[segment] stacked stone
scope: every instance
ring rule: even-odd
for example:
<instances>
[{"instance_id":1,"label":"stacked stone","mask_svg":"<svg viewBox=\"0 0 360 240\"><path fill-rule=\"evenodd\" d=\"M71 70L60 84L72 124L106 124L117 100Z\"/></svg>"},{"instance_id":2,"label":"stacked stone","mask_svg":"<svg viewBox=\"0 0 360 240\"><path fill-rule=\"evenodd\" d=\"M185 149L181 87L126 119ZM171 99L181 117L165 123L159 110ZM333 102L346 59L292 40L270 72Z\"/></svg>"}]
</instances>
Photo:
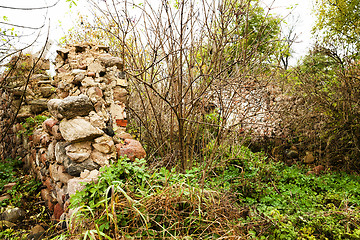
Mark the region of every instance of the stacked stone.
<instances>
[{"instance_id":1,"label":"stacked stone","mask_svg":"<svg viewBox=\"0 0 360 240\"><path fill-rule=\"evenodd\" d=\"M47 103L48 99L55 96L55 92L50 80L46 73L50 66L49 60L43 59L37 60L32 54L24 54L26 55L14 56L7 65L9 70L5 71L0 77L0 83L2 86L0 90L0 127L3 131L0 133L4 134L5 129L8 129L3 140L0 144L0 159L22 157L26 154L22 144L22 139L17 133L21 130L22 126L18 123L23 121L27 118L42 113L47 109ZM35 74L30 78L25 91L25 87L29 73L33 70ZM20 106L16 121L14 120L15 114ZM34 63L37 62L37 63L33 69ZM22 95L23 97L21 102Z\"/></svg>"},{"instance_id":2,"label":"stacked stone","mask_svg":"<svg viewBox=\"0 0 360 240\"><path fill-rule=\"evenodd\" d=\"M29 167L43 182L46 188L42 189L41 194L50 210L54 211L54 218L58 220L66 218L67 207L71 196L84 187L82 183L96 180L99 175L99 168L110 164L121 156L127 155L131 160L145 157L145 152L140 143L125 132L126 121L125 117L126 89L127 83L123 73L123 64L120 58L113 57L107 53L108 48L89 44L81 44L67 47L59 51L56 60L56 68L57 74L51 84L58 86L57 95L61 98L48 100L47 107L52 117L44 122L41 128L35 130L29 145L30 153L26 159L26 163Z\"/></svg>"},{"instance_id":3,"label":"stacked stone","mask_svg":"<svg viewBox=\"0 0 360 240\"><path fill-rule=\"evenodd\" d=\"M14 76L11 76L8 82L9 83L7 87L12 94L12 110L17 110L18 106L21 104L20 110L17 116L18 120L22 121L27 118L35 115L40 114L47 110L47 101L52 98L56 97L55 90L55 86L51 84L50 78L46 71L50 69L50 64L49 60L45 59L40 59L35 68L35 74L31 76L28 83L24 97L22 102L20 103L22 94L23 95L28 76L33 64L37 60L33 59L32 55L28 54L21 57L18 64L23 65L25 69L21 71L22 67L18 66Z\"/></svg>"}]
</instances>

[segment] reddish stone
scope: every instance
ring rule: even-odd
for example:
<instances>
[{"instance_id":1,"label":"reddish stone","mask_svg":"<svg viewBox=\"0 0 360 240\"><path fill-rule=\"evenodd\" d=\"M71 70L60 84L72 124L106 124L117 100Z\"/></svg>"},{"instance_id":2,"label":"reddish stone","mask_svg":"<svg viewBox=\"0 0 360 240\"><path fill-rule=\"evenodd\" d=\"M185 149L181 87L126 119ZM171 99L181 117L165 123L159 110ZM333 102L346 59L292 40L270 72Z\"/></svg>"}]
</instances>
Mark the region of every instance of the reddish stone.
<instances>
[{"instance_id":1,"label":"reddish stone","mask_svg":"<svg viewBox=\"0 0 360 240\"><path fill-rule=\"evenodd\" d=\"M43 183L47 188L48 190L52 191L53 189L52 183L50 182L52 182L50 178L46 178L46 179Z\"/></svg>"},{"instance_id":2,"label":"reddish stone","mask_svg":"<svg viewBox=\"0 0 360 240\"><path fill-rule=\"evenodd\" d=\"M64 213L64 211L60 204L58 202L54 207L54 212L53 216L54 214L54 219L58 221L60 220L60 216Z\"/></svg>"},{"instance_id":3,"label":"reddish stone","mask_svg":"<svg viewBox=\"0 0 360 240\"><path fill-rule=\"evenodd\" d=\"M125 139L123 143L116 144L116 148L118 156L116 157L125 156L125 155L132 161L134 161L136 157L137 158L139 159L144 158L146 157L146 153L141 144L139 141L132 139Z\"/></svg>"},{"instance_id":4,"label":"reddish stone","mask_svg":"<svg viewBox=\"0 0 360 240\"><path fill-rule=\"evenodd\" d=\"M50 211L54 211L54 203L50 200L49 199L46 203L46 204Z\"/></svg>"},{"instance_id":5,"label":"reddish stone","mask_svg":"<svg viewBox=\"0 0 360 240\"><path fill-rule=\"evenodd\" d=\"M127 120L121 119L116 119L116 122L117 126L122 127L126 127L127 125Z\"/></svg>"},{"instance_id":6,"label":"reddish stone","mask_svg":"<svg viewBox=\"0 0 360 240\"><path fill-rule=\"evenodd\" d=\"M50 192L48 189L42 189L41 191L41 195L42 199L46 202L45 203L49 209L49 210L53 211L54 209L54 199L51 197Z\"/></svg>"},{"instance_id":7,"label":"reddish stone","mask_svg":"<svg viewBox=\"0 0 360 240\"><path fill-rule=\"evenodd\" d=\"M47 153L44 153L40 155L40 161L44 164L46 164L47 160Z\"/></svg>"},{"instance_id":8,"label":"reddish stone","mask_svg":"<svg viewBox=\"0 0 360 240\"><path fill-rule=\"evenodd\" d=\"M325 170L325 167L322 165L320 165L315 167L314 166L313 171L314 171L316 175L318 175Z\"/></svg>"},{"instance_id":9,"label":"reddish stone","mask_svg":"<svg viewBox=\"0 0 360 240\"><path fill-rule=\"evenodd\" d=\"M51 118L46 120L45 120L42 125L44 130L49 133L52 134L52 130L53 126L57 124L59 122L56 120Z\"/></svg>"}]
</instances>

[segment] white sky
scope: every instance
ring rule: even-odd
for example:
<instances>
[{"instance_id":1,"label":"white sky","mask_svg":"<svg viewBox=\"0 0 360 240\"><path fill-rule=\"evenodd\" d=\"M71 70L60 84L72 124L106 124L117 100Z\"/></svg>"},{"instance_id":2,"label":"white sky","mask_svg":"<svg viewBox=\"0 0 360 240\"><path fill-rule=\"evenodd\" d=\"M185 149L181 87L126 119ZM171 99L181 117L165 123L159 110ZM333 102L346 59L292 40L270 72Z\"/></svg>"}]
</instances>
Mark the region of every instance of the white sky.
<instances>
[{"instance_id":1,"label":"white sky","mask_svg":"<svg viewBox=\"0 0 360 240\"><path fill-rule=\"evenodd\" d=\"M294 45L294 54L290 64L295 64L298 59L306 54L311 47L313 41L311 38L311 30L315 22L315 18L312 14L313 4L313 0L263 0L271 9L270 11L285 17L285 21L289 24L295 24L296 28L296 35L298 36L295 44Z\"/></svg>"},{"instance_id":2,"label":"white sky","mask_svg":"<svg viewBox=\"0 0 360 240\"><path fill-rule=\"evenodd\" d=\"M69 5L65 0L60 0L56 6L46 10L35 10L31 11L15 10L0 8L0 17L7 16L12 24L24 25L34 27L42 26L45 18L47 23L50 19L50 39L57 42L76 21L77 12L87 13L86 0L77 0L77 6L73 6L70 10ZM312 10L312 0L262 0L265 2L265 6L271 6L270 12L274 14L278 14L286 17L285 21L291 24L299 17L299 20L296 25L296 30L298 37L297 42L294 46L294 59L292 59L291 64L295 64L298 58L306 54L311 45L311 35L310 33L314 19L311 14ZM23 7L38 7L55 4L58 0L0 0L0 6ZM26 30L26 34L31 34L32 36L25 39L27 43L32 42L35 37L35 31ZM46 37L47 28L44 28L41 32L43 39ZM38 46L31 50L36 51L40 48ZM5 25L1 24L0 23L0 29ZM289 9L292 5L293 9ZM0 21L3 22L2 18Z\"/></svg>"}]
</instances>

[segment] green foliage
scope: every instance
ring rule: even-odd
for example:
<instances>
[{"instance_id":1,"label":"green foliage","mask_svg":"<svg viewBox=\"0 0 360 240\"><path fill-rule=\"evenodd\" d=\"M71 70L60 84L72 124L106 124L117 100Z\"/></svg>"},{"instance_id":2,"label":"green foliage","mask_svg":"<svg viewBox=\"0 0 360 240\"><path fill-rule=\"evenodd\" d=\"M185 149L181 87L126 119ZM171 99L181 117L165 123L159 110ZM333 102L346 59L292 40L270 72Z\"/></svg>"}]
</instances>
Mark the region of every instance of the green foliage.
<instances>
[{"instance_id":1,"label":"green foliage","mask_svg":"<svg viewBox=\"0 0 360 240\"><path fill-rule=\"evenodd\" d=\"M30 117L26 119L24 123L22 123L23 130L18 133L22 134L26 134L27 136L31 136L36 128L36 127L40 126L43 122L49 118L50 117L39 115L38 115L34 117Z\"/></svg>"},{"instance_id":2,"label":"green foliage","mask_svg":"<svg viewBox=\"0 0 360 240\"><path fill-rule=\"evenodd\" d=\"M5 185L12 182L16 181L17 179L15 172L15 170L22 162L17 160L9 159L5 159L4 161L0 161L0 191L3 190L4 186Z\"/></svg>"},{"instance_id":3,"label":"green foliage","mask_svg":"<svg viewBox=\"0 0 360 240\"><path fill-rule=\"evenodd\" d=\"M289 167L281 162L271 162L261 153L252 153L246 148L241 147L233 149L222 149L229 154L229 160L225 168L215 171L217 175L207 180L209 185L237 193L237 200L240 204L249 206L253 212L253 218L246 220L253 222L266 216L272 225L263 233L264 229L260 227L254 230L258 236L264 235L269 239L355 239L359 238L360 196L360 176L343 173L327 173L319 176L305 174L307 170L296 166Z\"/></svg>"},{"instance_id":4,"label":"green foliage","mask_svg":"<svg viewBox=\"0 0 360 240\"><path fill-rule=\"evenodd\" d=\"M22 162L18 160L7 159L4 161L0 162L0 189L4 195L5 193L11 197L0 202L0 212L2 212L6 209L17 207L24 209L26 213L25 219L21 222L16 223L13 227L7 228L1 225L0 235L0 239L26 239L29 234L28 226L33 226L37 224L44 224L45 222L49 223L49 214L48 210L44 204L38 204L42 203L40 195L40 190L42 185L41 181L37 181L29 175L24 174L22 167ZM3 186L8 183L17 183L5 192ZM49 232L54 231L49 228Z\"/></svg>"},{"instance_id":5,"label":"green foliage","mask_svg":"<svg viewBox=\"0 0 360 240\"><path fill-rule=\"evenodd\" d=\"M77 6L76 2L78 1L76 0L67 0L65 1L69 3L69 7L72 8L73 6Z\"/></svg>"},{"instance_id":6,"label":"green foliage","mask_svg":"<svg viewBox=\"0 0 360 240\"><path fill-rule=\"evenodd\" d=\"M231 58L239 56L245 47L248 51L247 55L259 54L264 62L271 62L275 59L277 54L280 50L279 40L280 36L280 18L268 14L259 4L259 0L253 0L248 2L236 3L235 8L238 12L234 13L235 20L232 26L234 27L235 33L233 38L234 42L228 50Z\"/></svg>"},{"instance_id":7,"label":"green foliage","mask_svg":"<svg viewBox=\"0 0 360 240\"><path fill-rule=\"evenodd\" d=\"M322 36L324 45L331 46L336 49L341 49L352 52L353 54L357 55L360 48L360 44L359 40L360 34L360 0L322 0L317 2L316 9L317 21L314 30L314 32L318 31L321 38Z\"/></svg>"},{"instance_id":8,"label":"green foliage","mask_svg":"<svg viewBox=\"0 0 360 240\"><path fill-rule=\"evenodd\" d=\"M349 58L345 62L337 52L317 45L300 63L299 66L288 72L289 85L291 94L294 99L299 99L301 103L291 111L282 115L284 125L289 125L294 137L302 140L302 144L307 147L311 146L310 150L316 150L320 151L319 158L331 166L348 171L359 171L359 167L358 160L360 156L359 145L359 135L360 131L359 116L360 105L359 104L359 83L360 65L353 59Z\"/></svg>"},{"instance_id":9,"label":"green foliage","mask_svg":"<svg viewBox=\"0 0 360 240\"><path fill-rule=\"evenodd\" d=\"M122 187L125 186L131 188L126 190L134 191L136 189L143 191L145 186L146 180L150 178L150 174L146 172L145 161L144 159L138 160L134 162L130 162L128 158L120 158L117 163L111 166L106 166L102 168L101 173L102 171L101 178L97 184L87 184L85 190L85 191L78 192L75 196L71 198L71 207L74 207L86 204L92 209L98 206L97 204L100 203L102 204L105 198L104 193L109 190L109 185L114 187L118 186ZM130 182L133 184L126 184Z\"/></svg>"},{"instance_id":10,"label":"green foliage","mask_svg":"<svg viewBox=\"0 0 360 240\"><path fill-rule=\"evenodd\" d=\"M7 239L16 240L23 240L27 238L25 238L25 234L26 234L24 230L19 231L12 228L10 228L0 231L0 238L2 239L9 240Z\"/></svg>"},{"instance_id":11,"label":"green foliage","mask_svg":"<svg viewBox=\"0 0 360 240\"><path fill-rule=\"evenodd\" d=\"M19 179L17 184L10 190L8 190L8 192L11 196L11 200L9 201L12 206L16 206L20 207L23 199L27 199L38 194L39 193L38 191L42 184L41 182L34 179Z\"/></svg>"}]
</instances>

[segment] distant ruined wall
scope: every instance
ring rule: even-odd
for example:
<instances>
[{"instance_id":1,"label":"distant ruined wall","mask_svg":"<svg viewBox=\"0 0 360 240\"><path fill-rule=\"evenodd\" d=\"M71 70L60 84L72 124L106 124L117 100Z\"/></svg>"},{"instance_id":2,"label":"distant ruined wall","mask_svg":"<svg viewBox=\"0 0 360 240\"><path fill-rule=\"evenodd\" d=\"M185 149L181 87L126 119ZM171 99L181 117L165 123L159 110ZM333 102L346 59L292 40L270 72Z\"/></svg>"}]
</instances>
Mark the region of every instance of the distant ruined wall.
<instances>
[{"instance_id":1,"label":"distant ruined wall","mask_svg":"<svg viewBox=\"0 0 360 240\"><path fill-rule=\"evenodd\" d=\"M47 119L40 128L36 129L30 137L24 134L20 136L15 136L17 152L22 152L24 164L46 186L41 191L41 195L48 207L54 214L54 219L59 220L66 219L69 198L77 191L84 187L81 183L96 180L99 175L99 168L109 164L121 156L127 155L131 160L145 157L145 152L141 144L125 132L127 123L125 108L128 93L126 89L127 83L123 69L123 60L109 55L107 47L85 43L77 45L71 45L57 51L58 54L55 61L56 76L52 79L39 75L35 81L39 94L32 100L24 103L20 112L19 118L23 119L28 116L40 113L45 114L50 114L51 118ZM22 125L18 124L13 127L14 132L21 130ZM33 108L38 105L38 109Z\"/></svg>"}]
</instances>

